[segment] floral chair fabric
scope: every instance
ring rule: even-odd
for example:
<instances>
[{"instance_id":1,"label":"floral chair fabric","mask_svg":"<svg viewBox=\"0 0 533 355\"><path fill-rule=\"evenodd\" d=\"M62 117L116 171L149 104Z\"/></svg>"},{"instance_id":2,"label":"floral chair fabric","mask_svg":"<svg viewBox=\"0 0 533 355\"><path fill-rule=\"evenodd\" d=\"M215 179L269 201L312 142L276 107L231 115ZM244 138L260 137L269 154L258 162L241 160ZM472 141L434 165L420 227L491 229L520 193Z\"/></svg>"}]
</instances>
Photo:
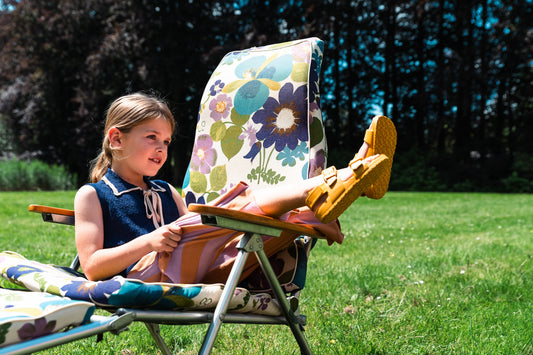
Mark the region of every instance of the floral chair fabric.
<instances>
[{"instance_id":1,"label":"floral chair fabric","mask_svg":"<svg viewBox=\"0 0 533 355\"><path fill-rule=\"evenodd\" d=\"M36 338L61 331L69 327L84 324L88 322L96 307L92 303L80 301L74 301L67 298L40 292L29 292L18 290L14 290L0 289L0 353L2 347Z\"/></svg>"},{"instance_id":2,"label":"floral chair fabric","mask_svg":"<svg viewBox=\"0 0 533 355\"><path fill-rule=\"evenodd\" d=\"M103 308L132 308L170 310L210 310L214 309L222 293L223 284L189 284L147 283L118 276L108 280L95 282L89 281L78 272L69 268L45 264L26 259L22 256L13 252L5 251L0 253L0 275L4 278L31 291L46 292L51 294L89 302ZM277 315L282 314L278 304L269 294L259 293L253 294L242 288L237 288L230 304L230 312L263 314L268 315Z\"/></svg>"},{"instance_id":3,"label":"floral chair fabric","mask_svg":"<svg viewBox=\"0 0 533 355\"><path fill-rule=\"evenodd\" d=\"M187 203L203 203L211 201L241 180L255 188L286 182L295 183L320 173L326 162L326 144L319 101L319 77L324 43L316 37L290 42L232 52L225 56L213 73L203 94L199 111L195 140L190 165L183 184L183 189Z\"/></svg>"},{"instance_id":4,"label":"floral chair fabric","mask_svg":"<svg viewBox=\"0 0 533 355\"><path fill-rule=\"evenodd\" d=\"M326 165L327 148L320 106L319 80L324 44L318 37L232 52L226 55L215 70L207 84L201 100L194 145L191 160L183 185L183 193L187 203L206 203L216 198L237 183L243 181L256 189L284 183L296 183L313 176L319 175ZM270 258L283 288L288 292L304 287L308 254L313 242L307 238L299 238L292 247ZM247 288L266 290L270 288L260 270L250 276L241 286Z\"/></svg>"}]
</instances>

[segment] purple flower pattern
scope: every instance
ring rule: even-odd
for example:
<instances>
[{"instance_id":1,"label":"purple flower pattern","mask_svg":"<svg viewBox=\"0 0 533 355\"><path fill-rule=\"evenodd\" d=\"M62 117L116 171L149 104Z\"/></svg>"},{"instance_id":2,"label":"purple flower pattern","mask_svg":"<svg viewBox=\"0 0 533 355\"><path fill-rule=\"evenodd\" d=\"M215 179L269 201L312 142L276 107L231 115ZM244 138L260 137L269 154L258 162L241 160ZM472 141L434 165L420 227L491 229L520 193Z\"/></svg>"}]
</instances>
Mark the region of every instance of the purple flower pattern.
<instances>
[{"instance_id":1,"label":"purple flower pattern","mask_svg":"<svg viewBox=\"0 0 533 355\"><path fill-rule=\"evenodd\" d=\"M211 111L210 117L217 121L227 118L231 110L232 106L232 101L231 97L225 94L220 94L214 99L210 102L209 107Z\"/></svg>"},{"instance_id":2,"label":"purple flower pattern","mask_svg":"<svg viewBox=\"0 0 533 355\"><path fill-rule=\"evenodd\" d=\"M208 135L200 135L197 139L191 158L191 171L197 171L203 174L207 174L210 173L211 169L215 164L217 159L217 151L213 147L213 142L212 138Z\"/></svg>"},{"instance_id":3,"label":"purple flower pattern","mask_svg":"<svg viewBox=\"0 0 533 355\"><path fill-rule=\"evenodd\" d=\"M254 126L251 122L248 122L248 124L239 137L239 139L243 140L248 139L249 145L250 147L254 145L255 144L257 140L256 135L257 131Z\"/></svg>"},{"instance_id":4,"label":"purple flower pattern","mask_svg":"<svg viewBox=\"0 0 533 355\"><path fill-rule=\"evenodd\" d=\"M310 160L309 177L319 176L322 172L325 164L325 154L324 150L319 150L316 154L314 158Z\"/></svg>"},{"instance_id":5,"label":"purple flower pattern","mask_svg":"<svg viewBox=\"0 0 533 355\"><path fill-rule=\"evenodd\" d=\"M42 336L52 334L54 330L56 325L56 320L48 322L44 316L43 318L39 318L35 320L34 324L28 323L24 324L18 331L18 335L20 339L24 341L33 339Z\"/></svg>"}]
</instances>

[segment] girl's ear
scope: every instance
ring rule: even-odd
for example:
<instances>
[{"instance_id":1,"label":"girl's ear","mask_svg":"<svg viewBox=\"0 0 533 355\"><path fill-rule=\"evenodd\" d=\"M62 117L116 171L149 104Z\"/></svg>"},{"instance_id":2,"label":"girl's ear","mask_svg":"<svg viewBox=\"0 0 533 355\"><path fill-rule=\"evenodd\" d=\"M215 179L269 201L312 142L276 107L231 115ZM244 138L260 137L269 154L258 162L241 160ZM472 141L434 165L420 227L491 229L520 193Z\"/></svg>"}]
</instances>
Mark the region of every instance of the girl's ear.
<instances>
[{"instance_id":1,"label":"girl's ear","mask_svg":"<svg viewBox=\"0 0 533 355\"><path fill-rule=\"evenodd\" d=\"M110 147L114 149L121 148L122 142L122 133L118 128L114 127L112 127L108 132L108 138L110 143Z\"/></svg>"}]
</instances>

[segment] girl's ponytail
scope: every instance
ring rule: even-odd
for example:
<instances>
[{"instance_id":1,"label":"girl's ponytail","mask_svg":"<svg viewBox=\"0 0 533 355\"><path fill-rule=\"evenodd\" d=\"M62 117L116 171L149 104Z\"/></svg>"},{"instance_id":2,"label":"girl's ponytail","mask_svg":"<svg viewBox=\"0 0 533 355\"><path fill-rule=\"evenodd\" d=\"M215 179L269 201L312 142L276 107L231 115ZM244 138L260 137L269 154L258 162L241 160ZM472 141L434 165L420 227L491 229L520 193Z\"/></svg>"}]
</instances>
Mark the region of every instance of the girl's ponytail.
<instances>
[{"instance_id":1,"label":"girl's ponytail","mask_svg":"<svg viewBox=\"0 0 533 355\"><path fill-rule=\"evenodd\" d=\"M108 155L104 150L91 162L90 177L90 181L93 183L100 181L107 171L111 166L112 159Z\"/></svg>"},{"instance_id":2,"label":"girl's ponytail","mask_svg":"<svg viewBox=\"0 0 533 355\"><path fill-rule=\"evenodd\" d=\"M95 183L101 180L103 176L107 173L108 168L112 168L111 167L113 160L113 154L111 145L107 134L104 137L102 144L102 149L98 156L91 162L90 175L90 182Z\"/></svg>"}]
</instances>

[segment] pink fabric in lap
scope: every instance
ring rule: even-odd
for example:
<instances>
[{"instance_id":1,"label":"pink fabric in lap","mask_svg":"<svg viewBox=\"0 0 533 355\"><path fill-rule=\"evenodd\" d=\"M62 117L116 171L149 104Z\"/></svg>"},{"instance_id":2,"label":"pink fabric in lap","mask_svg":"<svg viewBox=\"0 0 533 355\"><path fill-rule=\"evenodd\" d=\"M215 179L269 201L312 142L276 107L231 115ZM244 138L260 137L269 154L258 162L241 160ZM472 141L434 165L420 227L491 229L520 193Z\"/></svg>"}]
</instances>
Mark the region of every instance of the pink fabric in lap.
<instances>
[{"instance_id":1,"label":"pink fabric in lap","mask_svg":"<svg viewBox=\"0 0 533 355\"><path fill-rule=\"evenodd\" d=\"M224 282L237 254L236 245L244 233L203 225L199 214L190 213L173 222L180 226L183 232L181 241L172 253L159 253L153 252L142 258L128 274L128 278L138 279L149 282L200 283ZM252 192L245 183L241 182L228 192L212 202L211 205L253 213L259 215L266 215L256 204ZM333 222L327 225L320 223L309 209L303 208L283 215L280 219L295 223L308 225L314 227L328 237L328 242L336 242L341 243L343 238L338 222ZM266 252L269 256L288 246L297 235L285 234L278 238L270 237L263 237ZM257 266L257 261L250 258L242 278L250 274Z\"/></svg>"}]
</instances>

